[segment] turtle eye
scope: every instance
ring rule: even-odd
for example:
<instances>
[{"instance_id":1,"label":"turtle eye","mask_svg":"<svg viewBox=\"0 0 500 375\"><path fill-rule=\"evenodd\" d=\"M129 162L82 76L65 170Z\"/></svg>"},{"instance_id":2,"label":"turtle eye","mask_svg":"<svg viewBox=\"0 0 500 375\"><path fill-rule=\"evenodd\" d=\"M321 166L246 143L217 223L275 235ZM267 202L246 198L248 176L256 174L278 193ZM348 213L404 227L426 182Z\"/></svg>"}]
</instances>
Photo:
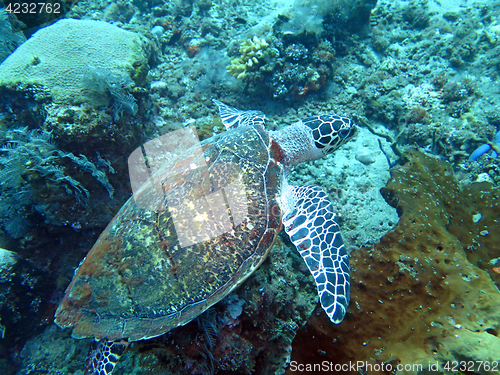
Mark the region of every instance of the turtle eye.
<instances>
[{"instance_id":1,"label":"turtle eye","mask_svg":"<svg viewBox=\"0 0 500 375\"><path fill-rule=\"evenodd\" d=\"M342 129L339 131L339 135L341 139L347 138L350 134L351 136L351 131L352 129L350 128L348 129Z\"/></svg>"},{"instance_id":2,"label":"turtle eye","mask_svg":"<svg viewBox=\"0 0 500 375\"><path fill-rule=\"evenodd\" d=\"M350 119L336 115L320 115L307 118L301 122L311 128L316 147L319 149L325 149L327 152L337 148L345 140L355 132L351 131L356 127Z\"/></svg>"}]
</instances>

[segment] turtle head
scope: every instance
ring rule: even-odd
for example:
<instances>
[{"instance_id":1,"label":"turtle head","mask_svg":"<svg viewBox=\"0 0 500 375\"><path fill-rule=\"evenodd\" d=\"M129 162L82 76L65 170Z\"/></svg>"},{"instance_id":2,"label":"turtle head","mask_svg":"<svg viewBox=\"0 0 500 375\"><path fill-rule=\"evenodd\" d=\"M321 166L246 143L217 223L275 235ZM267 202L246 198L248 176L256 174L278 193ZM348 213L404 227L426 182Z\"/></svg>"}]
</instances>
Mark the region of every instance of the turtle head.
<instances>
[{"instance_id":1,"label":"turtle head","mask_svg":"<svg viewBox=\"0 0 500 375\"><path fill-rule=\"evenodd\" d=\"M277 142L281 151L275 154L278 159L282 156L284 164L290 166L294 166L302 162L320 159L328 153L336 149L355 134L356 126L353 121L348 118L332 114L323 114L306 118L300 121L278 131L271 131L270 134L272 139Z\"/></svg>"},{"instance_id":2,"label":"turtle head","mask_svg":"<svg viewBox=\"0 0 500 375\"><path fill-rule=\"evenodd\" d=\"M312 130L312 134L315 146L324 154L332 151L336 149L355 134L356 126L351 119L332 114L324 114L322 115L313 116L302 120L302 124L307 126Z\"/></svg>"}]
</instances>

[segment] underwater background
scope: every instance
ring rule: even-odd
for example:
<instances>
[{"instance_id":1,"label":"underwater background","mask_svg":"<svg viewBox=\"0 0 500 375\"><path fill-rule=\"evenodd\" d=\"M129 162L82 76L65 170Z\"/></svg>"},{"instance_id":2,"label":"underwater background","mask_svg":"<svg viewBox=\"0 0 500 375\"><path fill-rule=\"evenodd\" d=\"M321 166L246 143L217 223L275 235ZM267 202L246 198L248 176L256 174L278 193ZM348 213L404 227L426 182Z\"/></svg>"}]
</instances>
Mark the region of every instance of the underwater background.
<instances>
[{"instance_id":1,"label":"underwater background","mask_svg":"<svg viewBox=\"0 0 500 375\"><path fill-rule=\"evenodd\" d=\"M195 320L160 337L130 344L113 374L294 374L297 364L348 364L362 361L360 368L321 373L387 374L379 365L412 365L399 373L500 374L500 199L500 85L500 1L475 0L285 0L281 1L241 0L85 0L49 0L49 5L36 13L14 12L16 1L5 1L0 14L0 337L0 374L83 374L87 352L93 339L76 340L53 323L54 313L75 270L112 218L131 194L127 160L131 152L149 140L187 126L196 126L200 141L224 130L213 98L241 109L264 111L267 129L276 130L317 113L334 113L352 118L360 128L355 139L324 159L296 166L288 179L294 184L320 185L330 194L339 217L351 264L351 304L341 325L333 325L319 306L314 282L301 258L286 235L281 234L265 262L240 288Z\"/></svg>"}]
</instances>

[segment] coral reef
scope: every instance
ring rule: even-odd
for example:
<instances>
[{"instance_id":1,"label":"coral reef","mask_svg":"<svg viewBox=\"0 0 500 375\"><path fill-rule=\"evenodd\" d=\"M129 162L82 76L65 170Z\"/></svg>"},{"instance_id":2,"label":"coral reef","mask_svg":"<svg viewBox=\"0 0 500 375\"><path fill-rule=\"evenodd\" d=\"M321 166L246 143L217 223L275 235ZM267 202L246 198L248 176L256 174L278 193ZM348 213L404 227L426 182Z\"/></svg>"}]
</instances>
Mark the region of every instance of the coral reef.
<instances>
[{"instance_id":1,"label":"coral reef","mask_svg":"<svg viewBox=\"0 0 500 375\"><path fill-rule=\"evenodd\" d=\"M81 340L77 343L71 338L69 332L62 331L54 325L50 325L43 334L36 336L27 343L22 349L18 355L20 361L24 361L25 365L16 373L19 375L24 374L26 375L41 371L50 374L68 374L83 375L84 365L92 340Z\"/></svg>"},{"instance_id":2,"label":"coral reef","mask_svg":"<svg viewBox=\"0 0 500 375\"><path fill-rule=\"evenodd\" d=\"M352 280L350 309L343 323L338 326L329 325L324 315L314 314L294 341L292 359L300 363L320 363L327 360L335 364L363 361L363 371L369 374L380 373L368 365L391 365L394 370L399 363L415 365L404 373L411 374L424 373L432 365L443 374L447 361L497 361L500 348L500 309L500 292L497 286L500 281L500 275L492 270L493 266L489 261L500 256L495 235L500 230L498 206L500 193L489 184L476 184L460 190L449 164L418 152L409 152L405 164L392 169L392 178L382 192L387 200L397 208L401 217L398 226L386 235L373 248L363 248L351 254ZM483 374L497 373L491 369L478 368L480 362L474 362L470 370Z\"/></svg>"},{"instance_id":3,"label":"coral reef","mask_svg":"<svg viewBox=\"0 0 500 375\"><path fill-rule=\"evenodd\" d=\"M4 129L22 128L51 130L59 150L85 156L103 172L108 158L117 174L107 174L115 191L113 201L99 182L70 159L54 153L70 176L92 193L87 208L76 204L74 195L67 195L63 186L50 190L41 200L46 217L39 214L36 193L25 207L33 228L17 242L0 230L1 246L15 251L49 273L52 284L30 290L30 267L19 273L13 289L10 283L0 285L8 307L0 312L6 339L0 341L0 367L11 375L23 359L22 372L80 373L88 343L71 340L66 332L52 328L30 341L20 356L24 340L40 332L38 311L45 310L44 321L50 324L53 308L82 257L129 194L125 155L153 137L194 123L203 139L221 130L210 101L213 96L245 109L260 109L269 114L268 127L274 129L322 111L352 115L359 124L367 122L405 155L412 146L452 162L459 184L452 184L450 167L444 170L448 179L437 178L436 184L453 188L476 181L489 181L500 187L500 167L489 151L473 162L467 161L471 153L488 139L494 141L500 126L498 84L500 46L499 7L497 2L412 1L370 0L301 0L284 2L207 0L73 2L69 22L90 19L111 22L105 26L126 35L143 35L151 40L139 61L117 59L106 53L94 53L108 34L88 30L92 45L85 50L92 56L76 74L70 69L70 76L78 78L70 88L77 93L66 104L55 103L51 91L36 84L16 83L0 89L0 126ZM314 316L295 342L296 359L308 351L315 361L330 359L340 363L357 358L390 361L391 350L405 361L420 350L424 359L439 344L434 362L467 352L468 337L477 336L483 342L470 346L470 353L484 349L484 343L495 349L499 328L474 325L489 313L482 303L497 293L474 266L479 279L468 275L469 263L486 270L498 286L498 274L492 270L499 255L490 249L498 239L496 191L476 182L448 195L458 197L456 204L444 204L443 192L422 193L420 185L413 186L415 203L404 201L399 206L405 208L401 225L373 249L355 249L373 242L397 222L397 216L380 203L379 185L386 175L388 143L383 140L379 148L367 139L346 151L353 157L314 163L292 172L298 183L322 184L336 200L347 241L352 247L354 277L363 282L354 285L351 312L340 328ZM208 348L212 339L195 323L146 346L134 344L123 363L128 373L140 372L162 373L170 359L178 371L212 370ZM236 326L229 334L224 309L244 299L239 290L238 299L216 307L216 321L219 342L230 342L212 355L237 372L268 359L261 356L252 362L248 350L265 347L258 339L263 320L274 318L259 310L262 321L246 317L250 297L246 298ZM97 90L83 98L87 103L72 103L85 95L79 80L90 64L118 75L132 77L137 88L122 87L134 97L139 108L135 116L125 107L122 118L112 120L118 113L109 105L114 99L106 86L100 102ZM268 53L239 80L225 71L231 60L240 57L238 42L256 35L266 40ZM428 173L442 174L434 159L424 159L411 174L422 178L426 189L435 188ZM21 66L28 71L40 70L53 46L48 45ZM445 209L450 225L428 220L425 227L419 211L437 213L435 202ZM0 51L11 52L21 41L13 43L7 23L0 23ZM64 70L76 64L67 43L57 50L68 51L59 61ZM36 174L31 182L42 185L46 179ZM435 299L422 289L428 282ZM439 252L435 244L441 240L447 245ZM390 329L379 321L395 321ZM242 357L231 356L230 346ZM17 320L23 310L28 318ZM26 43L34 51L33 38ZM389 165L396 157L388 154ZM14 74L25 72L16 66ZM394 197L405 195L395 190ZM401 170L410 171L408 163Z\"/></svg>"},{"instance_id":4,"label":"coral reef","mask_svg":"<svg viewBox=\"0 0 500 375\"><path fill-rule=\"evenodd\" d=\"M54 103L76 104L82 101L81 86L82 74L87 70L89 65L112 71L123 72L130 75L134 73L134 66L143 64L147 61L145 43L139 35L99 21L65 19L40 30L24 43L0 65L0 86L13 87L21 91L26 91L29 86L36 87L40 91L48 91ZM85 51L85 53L73 53L73 51ZM99 43L95 43L97 35Z\"/></svg>"},{"instance_id":5,"label":"coral reef","mask_svg":"<svg viewBox=\"0 0 500 375\"><path fill-rule=\"evenodd\" d=\"M31 225L28 218L36 212L47 218L55 216L58 208L52 204L55 196L59 202L64 201L59 192L63 191L69 196L74 198L79 205L86 205L90 196L89 190L67 172L72 168L65 167L65 159L70 160L77 168L89 173L105 188L111 198L114 191L108 180L106 173L99 169L83 155L76 156L70 152L64 152L56 148L50 132L34 130L30 131L25 127L4 132L2 138L6 141L0 149L0 162L2 166L0 170L0 189L1 193L0 202L1 223L8 234L15 238L23 236Z\"/></svg>"},{"instance_id":6,"label":"coral reef","mask_svg":"<svg viewBox=\"0 0 500 375\"><path fill-rule=\"evenodd\" d=\"M262 59L264 59L266 51L269 45L264 38L260 39L255 35L252 39L248 39L241 43L239 50L241 56L231 61L230 65L227 66L228 73L241 80L245 75L247 71L254 69L260 64Z\"/></svg>"},{"instance_id":7,"label":"coral reef","mask_svg":"<svg viewBox=\"0 0 500 375\"><path fill-rule=\"evenodd\" d=\"M295 0L289 19L282 25L282 31L286 34L298 35L304 33L320 34L324 31L323 26L323 22L324 20L319 8L318 4L312 4L312 2L300 0Z\"/></svg>"},{"instance_id":8,"label":"coral reef","mask_svg":"<svg viewBox=\"0 0 500 375\"><path fill-rule=\"evenodd\" d=\"M289 19L282 25L282 31L286 34L291 34L297 36L303 34L312 34L317 38L323 33L340 35L346 32L360 32L368 23L371 11L375 6L377 1L367 0L322 0L318 1L304 0L295 0L291 10Z\"/></svg>"},{"instance_id":9,"label":"coral reef","mask_svg":"<svg viewBox=\"0 0 500 375\"><path fill-rule=\"evenodd\" d=\"M54 310L46 307L45 301L50 298L52 289L47 287L50 283L50 276L46 270L21 257L16 253L0 248L0 354L8 350L12 353L21 348L25 341L35 333L40 333L50 321ZM7 367L2 367L3 374Z\"/></svg>"},{"instance_id":10,"label":"coral reef","mask_svg":"<svg viewBox=\"0 0 500 375\"><path fill-rule=\"evenodd\" d=\"M430 16L428 10L427 4L425 2L415 1L410 1L410 3L404 7L402 13L403 19L407 24L409 28L421 30L426 28L430 23Z\"/></svg>"},{"instance_id":11,"label":"coral reef","mask_svg":"<svg viewBox=\"0 0 500 375\"><path fill-rule=\"evenodd\" d=\"M331 76L332 68L331 64L333 61L335 52L330 42L324 41L318 44L304 44L293 39L285 43L274 36L270 41L269 53L260 65L258 70L245 70L246 84L245 88L248 93L255 95L263 93L273 98L289 102L295 101L322 89Z\"/></svg>"},{"instance_id":12,"label":"coral reef","mask_svg":"<svg viewBox=\"0 0 500 375\"><path fill-rule=\"evenodd\" d=\"M206 46L202 48L196 57L195 65L193 67L193 71L198 72L198 76L194 76L195 82L193 89L195 93L200 95L203 99L212 100L211 91L214 90L234 91L239 89L240 81L238 80L227 72L227 67L230 63L229 58L222 52ZM198 113L195 117L199 117Z\"/></svg>"},{"instance_id":13,"label":"coral reef","mask_svg":"<svg viewBox=\"0 0 500 375\"><path fill-rule=\"evenodd\" d=\"M127 75L120 75L112 73L110 70L89 65L87 70L84 74L82 84L83 88L90 91L90 95L97 95L99 98L104 93L109 93L113 99L114 117L115 121L122 117L124 110L133 116L137 113L138 108L136 103L136 99L131 95L129 91L134 85L133 80Z\"/></svg>"},{"instance_id":14,"label":"coral reef","mask_svg":"<svg viewBox=\"0 0 500 375\"><path fill-rule=\"evenodd\" d=\"M431 2L416 2L394 3L381 0L371 15L370 49L350 49L362 60L368 75L356 74L355 69L343 68L346 74L333 77L339 91L348 87L353 91L352 99L356 102L359 96L364 99L362 112L372 121L379 121L394 132L400 145L414 145L443 157L456 164L463 164L480 141L486 139L492 139L498 130L498 122L495 108L498 104L499 97L491 88L491 84L496 78L493 55L498 54L499 45L491 44L484 33L495 27L495 22L498 12L497 8L471 8L467 11L447 4L436 5ZM400 42L405 39L411 40L410 47ZM436 28L440 30L439 35L431 33ZM371 48L377 52L375 57ZM484 24L479 20L487 20Z\"/></svg>"},{"instance_id":15,"label":"coral reef","mask_svg":"<svg viewBox=\"0 0 500 375\"><path fill-rule=\"evenodd\" d=\"M266 39L266 49L262 53L258 37L246 42L239 49L240 56L233 60L228 67L228 72L238 78L245 78L245 90L254 96L258 96L264 93L275 99L293 102L310 94L322 90L332 75L332 64L338 49L330 42L353 38L348 31L359 31L366 25L369 18L369 10L376 4L362 1L326 1L314 2L306 0L295 0L290 17L284 15L277 20L273 28L273 36ZM368 17L360 17L361 9L368 9Z\"/></svg>"},{"instance_id":16,"label":"coral reef","mask_svg":"<svg viewBox=\"0 0 500 375\"><path fill-rule=\"evenodd\" d=\"M23 34L19 30L15 31L15 28L11 26L15 22L14 17L11 21L9 18L9 14L5 11L5 8L0 8L0 64L21 44L26 40Z\"/></svg>"}]
</instances>

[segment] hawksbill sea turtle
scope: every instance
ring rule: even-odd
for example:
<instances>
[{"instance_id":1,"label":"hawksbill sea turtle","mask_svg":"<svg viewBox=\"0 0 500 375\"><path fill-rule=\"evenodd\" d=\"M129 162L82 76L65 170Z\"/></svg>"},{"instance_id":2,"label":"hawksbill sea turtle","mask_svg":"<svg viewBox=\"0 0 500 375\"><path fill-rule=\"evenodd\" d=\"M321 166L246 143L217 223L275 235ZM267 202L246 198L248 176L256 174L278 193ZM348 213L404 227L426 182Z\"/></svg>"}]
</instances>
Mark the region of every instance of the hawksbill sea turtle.
<instances>
[{"instance_id":1,"label":"hawksbill sea turtle","mask_svg":"<svg viewBox=\"0 0 500 375\"><path fill-rule=\"evenodd\" d=\"M192 320L230 293L255 271L267 256L279 232L284 228L314 277L322 307L333 323L339 324L344 318L350 299L349 262L331 201L325 191L316 186L290 186L286 177L292 167L302 162L318 159L337 148L354 134L356 126L350 119L332 114L322 114L306 118L278 131L269 131L264 128L265 114L259 111L242 111L215 100L226 131L185 149L154 172L124 205L106 228L77 270L55 314L55 323L61 327L72 327L72 336L76 339L90 337L95 339L87 361L87 373L109 375L129 342L157 337Z\"/></svg>"}]
</instances>

